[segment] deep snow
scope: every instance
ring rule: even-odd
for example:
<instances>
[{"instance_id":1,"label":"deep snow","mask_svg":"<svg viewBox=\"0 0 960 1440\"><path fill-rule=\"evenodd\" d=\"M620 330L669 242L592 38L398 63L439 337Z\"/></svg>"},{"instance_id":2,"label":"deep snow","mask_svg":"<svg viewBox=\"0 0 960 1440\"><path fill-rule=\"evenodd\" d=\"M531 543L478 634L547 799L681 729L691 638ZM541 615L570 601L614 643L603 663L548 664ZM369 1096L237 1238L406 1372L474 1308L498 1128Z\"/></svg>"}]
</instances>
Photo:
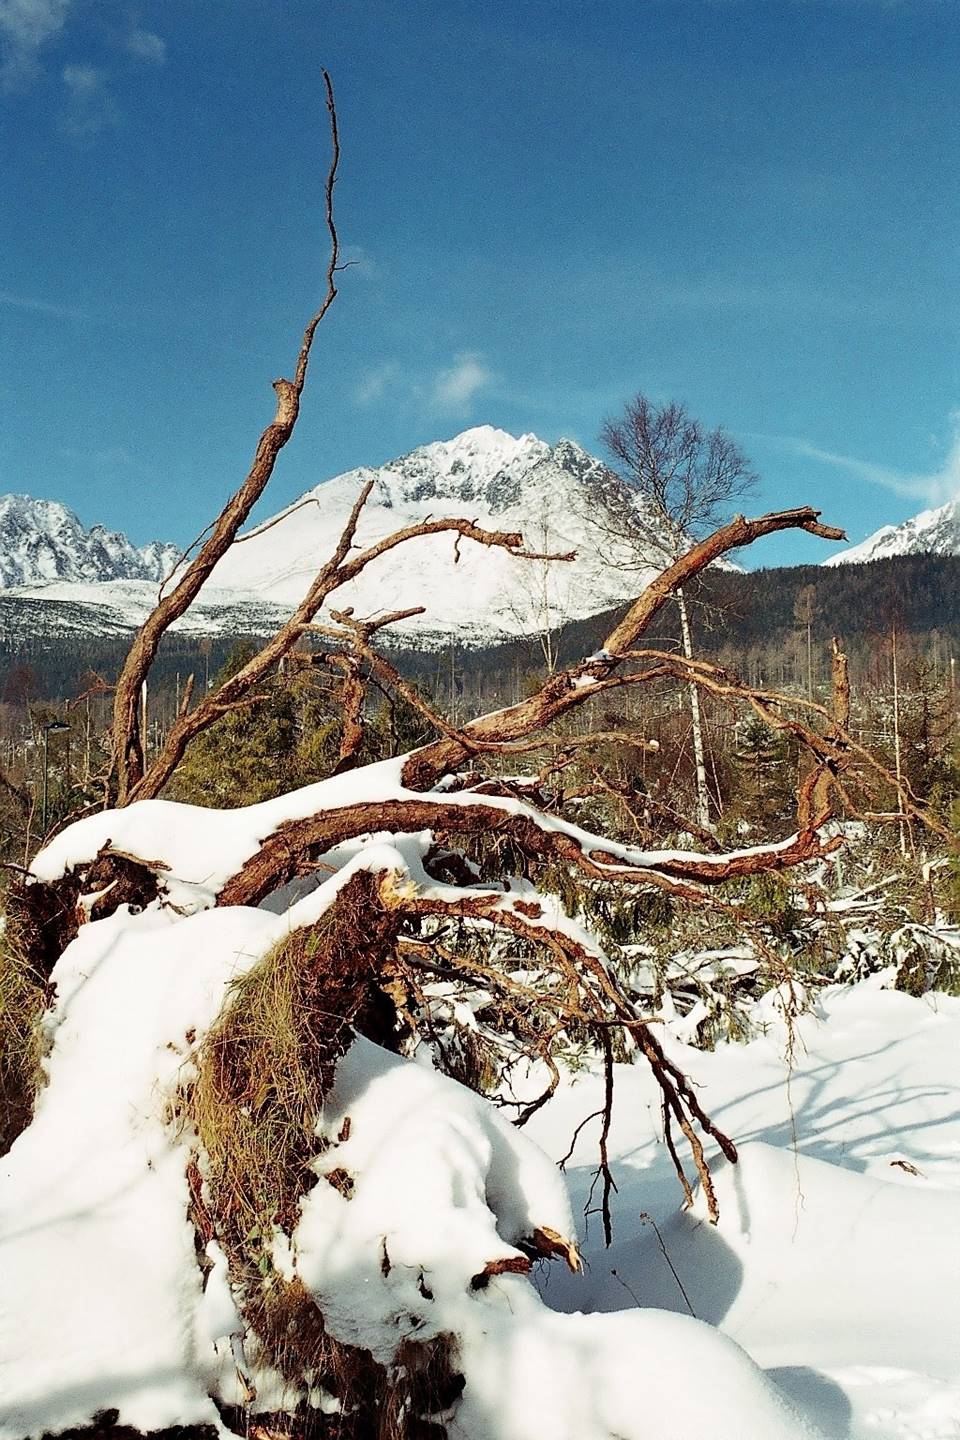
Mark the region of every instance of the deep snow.
<instances>
[{"instance_id":1,"label":"deep snow","mask_svg":"<svg viewBox=\"0 0 960 1440\"><path fill-rule=\"evenodd\" d=\"M349 1112L350 1136L318 1156L318 1170L342 1163L356 1181L352 1201L322 1182L306 1198L293 1236L275 1238L277 1266L296 1271L322 1302L332 1331L388 1359L400 1339L450 1330L458 1335L466 1388L449 1428L464 1440L743 1440L799 1440L803 1436L956 1440L960 1435L960 1271L956 1191L960 1181L960 1000L894 994L876 980L823 992L811 1013L787 1028L773 994L759 1008L768 1032L751 1044L702 1053L665 1038L715 1120L744 1145L739 1166L715 1162L720 1226L679 1210L679 1190L659 1135L659 1094L645 1066L618 1067L611 1147L617 1182L614 1247L606 1252L595 1216L581 1237L586 1273L567 1275L557 1263L540 1267L536 1290L522 1275L501 1275L475 1290L471 1279L538 1226L569 1234L573 1222L554 1158L564 1155L575 1125L598 1106L599 1075L572 1076L524 1133L449 1079L359 1041L342 1063L319 1129L334 1138ZM189 1135L170 1123L171 1102L232 980L292 926L313 922L356 866L412 867L417 841L369 848L284 915L238 909L120 914L84 927L57 965L49 1075L34 1121L0 1165L0 1437L17 1440L81 1423L100 1409L118 1408L121 1421L144 1428L199 1421L218 1423L210 1394L236 1401L242 1334L220 1254L204 1291L187 1218ZM575 1215L583 1210L593 1167L597 1123L585 1128L566 1170ZM250 1376L266 1405L283 1399L255 1369Z\"/></svg>"},{"instance_id":2,"label":"deep snow","mask_svg":"<svg viewBox=\"0 0 960 1440\"><path fill-rule=\"evenodd\" d=\"M709 1113L741 1146L739 1165L713 1165L721 1213L717 1229L676 1206L675 1178L659 1138L659 1095L644 1066L618 1067L611 1149L619 1192L614 1198L615 1244L605 1252L597 1220L590 1224L584 1284L552 1271L540 1281L551 1306L608 1311L636 1303L694 1313L737 1341L830 1436L861 1440L957 1440L960 1428L960 1000L936 994L917 999L882 987L882 977L850 987L832 987L817 998L812 1010L787 1028L775 994L763 1001L769 1032L747 1046L725 1044L710 1054L672 1042L669 1053L689 1072ZM597 1109L602 1081L590 1075L576 1080L527 1128L558 1159L568 1148L571 1120ZM595 1126L583 1134L566 1171L576 1209L582 1210L589 1186Z\"/></svg>"}]
</instances>

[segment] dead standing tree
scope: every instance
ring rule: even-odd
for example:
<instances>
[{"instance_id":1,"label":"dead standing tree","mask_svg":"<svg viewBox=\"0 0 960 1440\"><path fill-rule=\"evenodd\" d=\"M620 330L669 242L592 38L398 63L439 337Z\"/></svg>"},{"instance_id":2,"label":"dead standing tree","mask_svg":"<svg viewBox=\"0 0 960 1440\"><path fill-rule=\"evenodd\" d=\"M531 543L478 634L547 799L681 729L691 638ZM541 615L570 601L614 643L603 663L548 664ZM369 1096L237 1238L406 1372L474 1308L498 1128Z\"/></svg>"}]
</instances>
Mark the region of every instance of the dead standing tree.
<instances>
[{"instance_id":1,"label":"dead standing tree","mask_svg":"<svg viewBox=\"0 0 960 1440\"><path fill-rule=\"evenodd\" d=\"M340 161L339 129L331 80L325 69L322 73L330 127L332 152L325 188L325 216L330 239L330 251L326 274L326 294L304 330L292 381L281 377L273 382L277 405L273 420L261 434L250 471L211 526L196 555L186 566L168 595L162 597L138 633L121 672L116 689L112 733L112 764L119 805L129 803L142 779L144 768L144 743L140 727L140 711L143 688L165 632L187 610L234 539L270 480L280 451L288 443L296 425L315 333L337 296L335 277L339 269L339 241L334 219L334 192Z\"/></svg>"}]
</instances>

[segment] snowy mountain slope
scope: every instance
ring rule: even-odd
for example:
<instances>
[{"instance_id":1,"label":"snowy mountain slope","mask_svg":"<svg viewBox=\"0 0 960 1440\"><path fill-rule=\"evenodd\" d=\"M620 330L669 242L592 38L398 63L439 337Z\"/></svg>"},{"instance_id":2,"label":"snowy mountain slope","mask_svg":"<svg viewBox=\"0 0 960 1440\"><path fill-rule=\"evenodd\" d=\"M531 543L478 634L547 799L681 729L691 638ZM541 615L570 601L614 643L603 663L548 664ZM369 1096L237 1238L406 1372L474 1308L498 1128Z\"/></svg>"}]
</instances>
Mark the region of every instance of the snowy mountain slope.
<instances>
[{"instance_id":1,"label":"snowy mountain slope","mask_svg":"<svg viewBox=\"0 0 960 1440\"><path fill-rule=\"evenodd\" d=\"M128 635L141 624L156 605L160 588L157 580L116 579L97 583L78 581L60 581L41 586L22 586L0 591L0 643L14 643L18 637L51 639L69 634L103 637ZM171 627L174 632L200 636L272 633L287 617L290 608L235 592L223 591L199 598L186 614Z\"/></svg>"},{"instance_id":2,"label":"snowy mountain slope","mask_svg":"<svg viewBox=\"0 0 960 1440\"><path fill-rule=\"evenodd\" d=\"M223 632L235 626L238 606L247 618L245 629L266 628L300 601L322 562L330 555L363 484L374 484L358 528L356 544L362 548L398 529L432 518L464 516L487 528L522 532L528 549L552 553L578 552L575 562L522 561L503 551L463 541L458 552L452 534L420 538L381 557L359 580L332 597L337 609L352 605L359 615L424 604L427 613L395 628L395 633L422 643L443 643L449 635L475 643L557 628L568 620L588 616L633 595L659 566L656 555L644 566L629 568L629 555L610 553L616 546L590 522L590 491L607 473L599 462L569 440L551 446L529 434L517 438L486 425L422 447L379 468L360 468L320 484L286 509L240 538L213 572L201 609L179 627ZM40 600L107 606L120 624L137 625L155 602L156 586L65 572L41 585L20 586L13 594ZM114 583L86 584L91 577Z\"/></svg>"},{"instance_id":3,"label":"snowy mountain slope","mask_svg":"<svg viewBox=\"0 0 960 1440\"><path fill-rule=\"evenodd\" d=\"M0 495L0 588L48 583L54 581L103 582L118 579L158 580L166 574L180 557L177 547L156 541L138 550L124 535L108 531L100 524L86 530L74 513L58 502L35 499L25 495Z\"/></svg>"},{"instance_id":4,"label":"snowy mountain slope","mask_svg":"<svg viewBox=\"0 0 960 1440\"><path fill-rule=\"evenodd\" d=\"M899 525L883 526L859 544L831 556L821 563L828 566L865 562L892 556L925 553L944 555L960 555L960 496L940 507L922 512Z\"/></svg>"},{"instance_id":5,"label":"snowy mountain slope","mask_svg":"<svg viewBox=\"0 0 960 1440\"><path fill-rule=\"evenodd\" d=\"M374 486L357 531L357 546L364 547L398 529L434 518L464 516L487 528L522 532L527 547L541 553L578 552L575 562L521 561L503 551L462 542L457 560L453 535L423 537L383 556L355 584L338 593L335 606L351 605L361 614L422 604L428 613L401 628L408 634L458 633L461 637L480 639L531 632L589 615L633 594L655 565L628 572L612 565L599 551L604 539L592 530L587 513L591 486L603 475L602 465L569 440L552 447L528 434L518 439L490 427L478 427L448 441L427 445L378 469L361 468L316 487L293 506L233 547L211 576L210 598L220 587L292 606L300 600L323 558L331 552L361 487L370 480Z\"/></svg>"}]
</instances>

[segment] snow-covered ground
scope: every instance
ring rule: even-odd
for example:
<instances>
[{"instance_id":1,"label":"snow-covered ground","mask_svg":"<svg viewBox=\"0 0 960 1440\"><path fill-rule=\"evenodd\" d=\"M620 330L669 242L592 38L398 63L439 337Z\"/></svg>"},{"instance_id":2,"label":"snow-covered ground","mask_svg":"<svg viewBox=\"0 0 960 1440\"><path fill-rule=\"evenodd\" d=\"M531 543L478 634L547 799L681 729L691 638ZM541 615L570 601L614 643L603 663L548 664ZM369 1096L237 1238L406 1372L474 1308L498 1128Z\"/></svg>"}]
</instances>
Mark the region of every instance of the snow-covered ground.
<instances>
[{"instance_id":1,"label":"snow-covered ground","mask_svg":"<svg viewBox=\"0 0 960 1440\"><path fill-rule=\"evenodd\" d=\"M519 1244L537 1229L568 1239L589 1193L598 1121L588 1123L566 1168L573 1215L556 1166L577 1124L599 1107L601 1078L588 1072L570 1078L524 1133L453 1081L359 1041L341 1064L320 1130L332 1143L316 1160L320 1176L339 1165L353 1177L352 1199L322 1181L307 1196L292 1236L276 1235L272 1255L278 1273L298 1276L323 1307L331 1333L389 1360L400 1340L454 1332L466 1383L448 1432L465 1440L809 1440L817 1435L835 1440L960 1440L960 1085L960 999L909 998L870 981L820 993L811 1012L787 1029L772 995L760 1003L761 1039L703 1054L665 1038L715 1120L743 1146L740 1165L715 1164L720 1226L679 1208L680 1191L659 1134L659 1094L644 1064L618 1068L611 1148L616 1180L613 1248L605 1251L596 1214L581 1237L584 1273L566 1273L557 1261L538 1267L535 1288L522 1273L480 1276L486 1267L523 1258ZM18 1440L80 1424L105 1408L143 1430L178 1423L220 1423L210 1395L236 1401L238 1363L266 1408L281 1401L275 1377L255 1370L217 1243L205 1289L187 1216L190 1131L170 1124L170 1105L231 982L292 927L314 922L368 851L282 915L239 909L121 913L84 927L57 965L49 1075L34 1121L0 1165L0 1437Z\"/></svg>"},{"instance_id":2,"label":"snow-covered ground","mask_svg":"<svg viewBox=\"0 0 960 1440\"><path fill-rule=\"evenodd\" d=\"M824 991L789 1033L773 996L766 998L769 1033L745 1046L724 1044L711 1054L674 1044L670 1054L693 1078L707 1113L741 1145L739 1165L715 1169L721 1216L718 1228L678 1208L675 1175L660 1139L659 1093L644 1066L619 1067L610 1145L618 1191L614 1198L615 1245L605 1251L598 1215L588 1219L585 1280L552 1270L539 1281L546 1301L559 1310L617 1311L636 1304L695 1314L738 1342L827 1436L855 1440L957 1440L960 1425L960 1000L935 994L916 999L869 982ZM591 1074L572 1081L529 1125L530 1132L555 1158L564 1156L576 1121L600 1108L603 1082ZM582 1212L589 1191L598 1121L583 1132L566 1170L575 1210ZM689 1382L710 1391L708 1375L689 1376ZM642 1361L638 1359L638 1392L643 1394ZM747 1426L744 1437L764 1434Z\"/></svg>"}]
</instances>

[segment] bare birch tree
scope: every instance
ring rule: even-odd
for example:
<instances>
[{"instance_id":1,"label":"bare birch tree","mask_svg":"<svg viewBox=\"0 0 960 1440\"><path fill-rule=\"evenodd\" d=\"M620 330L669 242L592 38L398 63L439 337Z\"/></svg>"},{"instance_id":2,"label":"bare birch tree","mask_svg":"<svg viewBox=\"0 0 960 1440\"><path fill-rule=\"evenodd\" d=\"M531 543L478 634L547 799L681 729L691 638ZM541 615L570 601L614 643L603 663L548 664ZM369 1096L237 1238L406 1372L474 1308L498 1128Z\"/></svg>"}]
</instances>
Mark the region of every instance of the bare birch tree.
<instances>
[{"instance_id":1,"label":"bare birch tree","mask_svg":"<svg viewBox=\"0 0 960 1440\"><path fill-rule=\"evenodd\" d=\"M721 427L708 431L677 401L659 405L640 393L627 403L621 416L605 421L600 437L616 468L604 474L591 489L588 508L592 525L606 537L607 559L628 569L643 570L675 561L691 544L719 526L728 515L733 501L751 490L757 479L743 451ZM702 719L697 686L691 682L688 691L695 770L696 820L701 828L711 827ZM674 591L680 627L680 642L685 659L693 660L693 647L688 600L682 585Z\"/></svg>"}]
</instances>

